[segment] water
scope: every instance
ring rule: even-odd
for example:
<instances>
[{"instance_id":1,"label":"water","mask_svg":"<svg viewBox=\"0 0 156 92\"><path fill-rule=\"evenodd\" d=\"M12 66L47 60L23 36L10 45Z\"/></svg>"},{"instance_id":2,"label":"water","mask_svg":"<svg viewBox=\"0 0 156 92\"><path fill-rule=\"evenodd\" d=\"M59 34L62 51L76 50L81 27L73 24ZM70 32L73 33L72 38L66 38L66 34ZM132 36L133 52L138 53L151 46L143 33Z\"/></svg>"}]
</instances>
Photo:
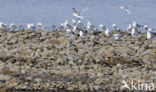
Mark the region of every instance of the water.
<instances>
[{"instance_id":1,"label":"water","mask_svg":"<svg viewBox=\"0 0 156 92\"><path fill-rule=\"evenodd\" d=\"M54 24L56 25L60 25L60 23L65 21L67 19L71 20L70 19L74 18L72 15L72 8L74 7L79 9L90 8L82 15L86 18L82 21L85 23L89 20L93 25L94 23L97 27L98 24L103 24L106 26L111 28L111 24L115 23L120 27L118 28L126 29L127 26L135 20L138 23L142 24L146 24L155 29L156 29L156 19L155 15L156 11L156 0L0 0L0 21L8 24L13 23L21 23L25 25L27 23L32 23L37 24L38 22L42 22L43 24L50 25ZM128 15L121 10L120 7L121 5L128 6L126 5L131 5L130 12L131 10L131 14Z\"/></svg>"}]
</instances>

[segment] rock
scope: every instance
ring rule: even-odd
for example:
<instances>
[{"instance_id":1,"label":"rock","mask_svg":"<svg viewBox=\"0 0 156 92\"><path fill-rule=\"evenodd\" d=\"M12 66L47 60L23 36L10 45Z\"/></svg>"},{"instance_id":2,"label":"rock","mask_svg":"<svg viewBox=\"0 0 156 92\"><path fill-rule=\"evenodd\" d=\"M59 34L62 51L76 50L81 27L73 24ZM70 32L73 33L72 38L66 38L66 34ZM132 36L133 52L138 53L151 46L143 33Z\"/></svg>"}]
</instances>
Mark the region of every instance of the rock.
<instances>
[{"instance_id":1,"label":"rock","mask_svg":"<svg viewBox=\"0 0 156 92\"><path fill-rule=\"evenodd\" d=\"M15 87L19 84L14 80L12 80L7 83L12 87Z\"/></svg>"},{"instance_id":2,"label":"rock","mask_svg":"<svg viewBox=\"0 0 156 92\"><path fill-rule=\"evenodd\" d=\"M36 78L35 81L37 82L41 82L42 80L38 78Z\"/></svg>"},{"instance_id":3,"label":"rock","mask_svg":"<svg viewBox=\"0 0 156 92\"><path fill-rule=\"evenodd\" d=\"M0 88L0 92L6 92L7 90L7 88L3 87L4 88Z\"/></svg>"},{"instance_id":4,"label":"rock","mask_svg":"<svg viewBox=\"0 0 156 92\"><path fill-rule=\"evenodd\" d=\"M68 64L72 66L76 64L72 61L68 61L70 62Z\"/></svg>"},{"instance_id":5,"label":"rock","mask_svg":"<svg viewBox=\"0 0 156 92\"><path fill-rule=\"evenodd\" d=\"M149 47L149 49L156 49L156 44L150 44Z\"/></svg>"},{"instance_id":6,"label":"rock","mask_svg":"<svg viewBox=\"0 0 156 92\"><path fill-rule=\"evenodd\" d=\"M0 61L0 71L2 71L5 67L5 63L4 63Z\"/></svg>"},{"instance_id":7,"label":"rock","mask_svg":"<svg viewBox=\"0 0 156 92\"><path fill-rule=\"evenodd\" d=\"M4 80L7 81L11 79L11 77L7 75L0 74L0 80Z\"/></svg>"},{"instance_id":8,"label":"rock","mask_svg":"<svg viewBox=\"0 0 156 92\"><path fill-rule=\"evenodd\" d=\"M102 82L103 84L104 79L102 78L98 78L95 80L95 84L100 85Z\"/></svg>"},{"instance_id":9,"label":"rock","mask_svg":"<svg viewBox=\"0 0 156 92\"><path fill-rule=\"evenodd\" d=\"M16 38L12 39L9 41L13 44L16 44L18 41L18 39Z\"/></svg>"},{"instance_id":10,"label":"rock","mask_svg":"<svg viewBox=\"0 0 156 92\"><path fill-rule=\"evenodd\" d=\"M1 72L4 74L9 75L13 73L14 72L8 69L5 69Z\"/></svg>"}]
</instances>

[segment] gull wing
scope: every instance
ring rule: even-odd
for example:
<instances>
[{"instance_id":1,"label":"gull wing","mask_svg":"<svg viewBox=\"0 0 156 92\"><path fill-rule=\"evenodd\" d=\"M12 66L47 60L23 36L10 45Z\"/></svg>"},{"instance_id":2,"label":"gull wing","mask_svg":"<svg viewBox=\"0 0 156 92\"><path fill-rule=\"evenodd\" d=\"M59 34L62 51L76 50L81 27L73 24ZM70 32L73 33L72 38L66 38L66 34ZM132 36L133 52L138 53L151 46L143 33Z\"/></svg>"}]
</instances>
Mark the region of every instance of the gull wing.
<instances>
[{"instance_id":1,"label":"gull wing","mask_svg":"<svg viewBox=\"0 0 156 92\"><path fill-rule=\"evenodd\" d=\"M89 9L87 8L84 9L79 12L82 14Z\"/></svg>"}]
</instances>

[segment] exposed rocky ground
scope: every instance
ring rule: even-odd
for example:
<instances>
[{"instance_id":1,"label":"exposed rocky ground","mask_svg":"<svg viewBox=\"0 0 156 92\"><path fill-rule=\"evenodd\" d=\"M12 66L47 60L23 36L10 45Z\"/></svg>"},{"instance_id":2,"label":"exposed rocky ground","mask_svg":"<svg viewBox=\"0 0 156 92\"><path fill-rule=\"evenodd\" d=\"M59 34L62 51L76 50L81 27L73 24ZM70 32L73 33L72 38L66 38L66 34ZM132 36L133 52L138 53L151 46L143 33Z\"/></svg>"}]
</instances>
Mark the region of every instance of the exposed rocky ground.
<instances>
[{"instance_id":1,"label":"exposed rocky ground","mask_svg":"<svg viewBox=\"0 0 156 92\"><path fill-rule=\"evenodd\" d=\"M93 91L121 91L122 81L124 80L130 83L132 80L144 82L151 82L156 84L156 39L146 40L146 34L141 33L139 37L133 38L126 32L121 32L121 38L118 40L116 40L112 37L108 37L101 33L90 34L90 37L86 38L83 38L76 35L72 37L67 37L65 32L55 32L39 31L31 32L27 31L23 32L2 32L1 30L0 35L0 85L1 91L20 89L23 90L40 90L44 91L53 90L62 90Z\"/></svg>"}]
</instances>

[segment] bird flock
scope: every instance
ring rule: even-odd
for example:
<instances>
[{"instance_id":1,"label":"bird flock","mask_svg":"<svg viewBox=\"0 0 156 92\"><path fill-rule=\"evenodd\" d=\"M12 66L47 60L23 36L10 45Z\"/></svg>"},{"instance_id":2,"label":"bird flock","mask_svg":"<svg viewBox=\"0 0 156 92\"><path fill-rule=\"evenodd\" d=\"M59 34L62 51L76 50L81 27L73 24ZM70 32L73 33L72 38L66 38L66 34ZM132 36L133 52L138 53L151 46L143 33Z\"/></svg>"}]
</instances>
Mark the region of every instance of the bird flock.
<instances>
[{"instance_id":1,"label":"bird flock","mask_svg":"<svg viewBox=\"0 0 156 92\"><path fill-rule=\"evenodd\" d=\"M74 8L72 8L73 12L73 16L76 18L71 20L71 24L70 25L69 20L65 20L63 23L62 22L58 28L54 25L52 25L50 29L55 32L56 31L60 31L58 30L64 31L66 32L66 36L72 37L74 35L79 35L81 37L89 37L89 33L93 33L100 32L106 33L104 34L109 37L109 36L113 36L116 40L120 39L120 32L113 34L111 33L114 31L118 31L120 30L116 24L113 24L112 26L113 30L111 32L109 28L108 28L102 24L99 24L98 28L89 21L86 23L86 27L85 24L81 21L85 18L82 15L84 12L88 10L88 8L84 9L80 11ZM46 26L41 23L39 23L36 25L28 23L26 26L26 28L21 24L16 25L13 23L11 23L9 27L7 24L0 22L0 31L10 31L14 32L21 31L29 30L30 31L44 31L48 28ZM133 23L128 25L127 30L131 35L134 38L139 36L139 33L137 31L141 28L145 30L147 35L147 39L151 39L154 38L154 35L152 35L152 31L153 29L146 25L141 25L136 23L136 21L133 21ZM130 14L129 7L123 6L122 6L119 8L125 12L125 13Z\"/></svg>"}]
</instances>

